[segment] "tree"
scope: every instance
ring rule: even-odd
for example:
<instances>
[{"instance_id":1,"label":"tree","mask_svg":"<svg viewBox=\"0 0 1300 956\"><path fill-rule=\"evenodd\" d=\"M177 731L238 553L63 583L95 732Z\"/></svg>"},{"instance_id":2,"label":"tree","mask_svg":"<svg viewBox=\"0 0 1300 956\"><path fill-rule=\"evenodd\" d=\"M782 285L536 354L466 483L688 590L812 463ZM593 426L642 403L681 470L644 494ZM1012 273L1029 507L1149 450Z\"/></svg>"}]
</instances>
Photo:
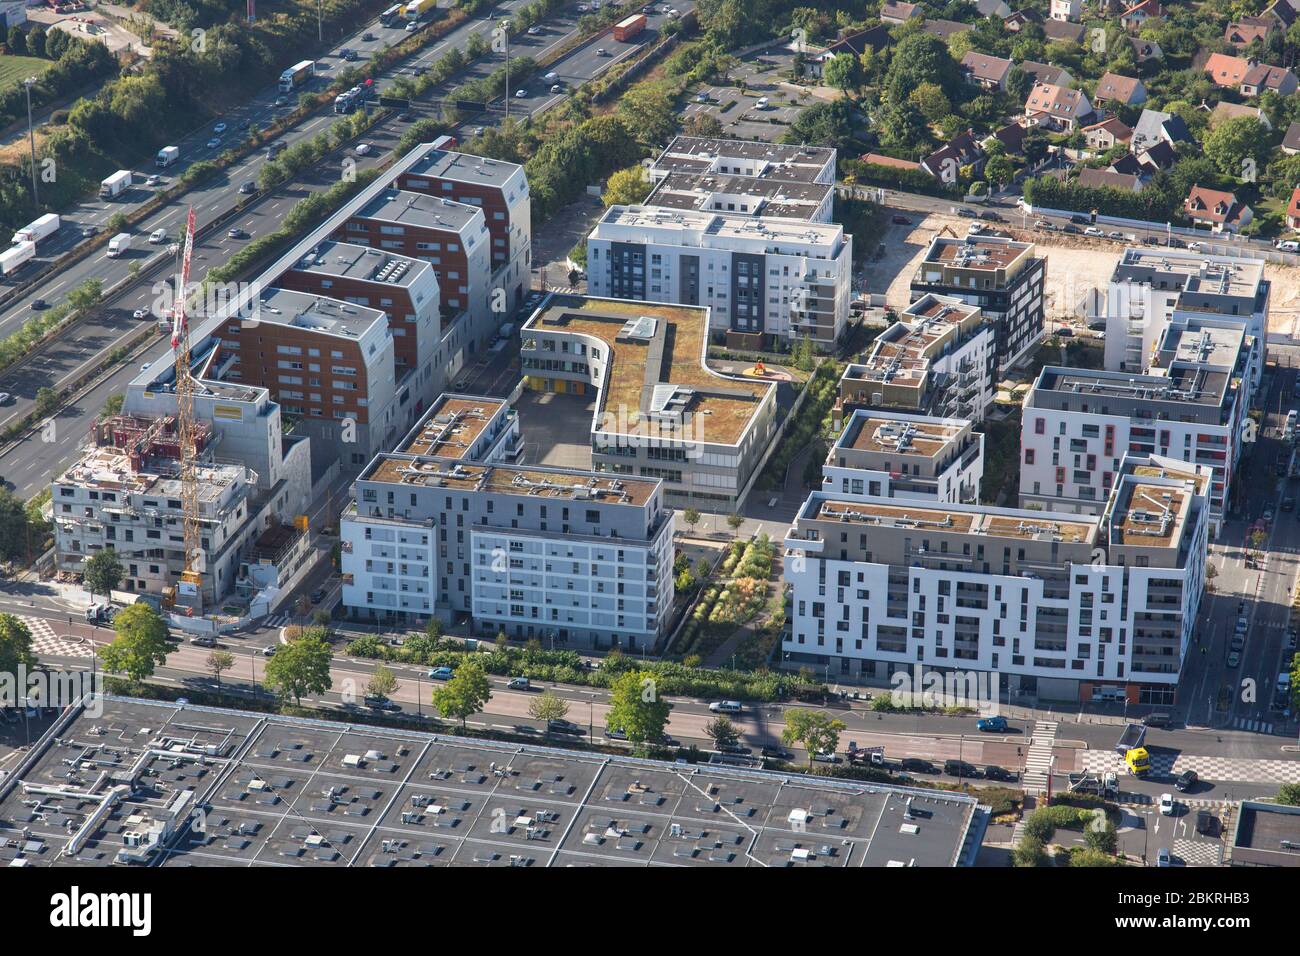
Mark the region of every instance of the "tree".
<instances>
[{"instance_id":1,"label":"tree","mask_svg":"<svg viewBox=\"0 0 1300 956\"><path fill-rule=\"evenodd\" d=\"M52 387L44 386L38 389L35 398L35 410L37 415L41 417L49 417L57 410L59 402L59 395Z\"/></svg>"},{"instance_id":2,"label":"tree","mask_svg":"<svg viewBox=\"0 0 1300 956\"><path fill-rule=\"evenodd\" d=\"M724 128L720 120L712 114L703 112L696 112L688 115L683 123L683 131L685 135L704 138L712 138L721 137L724 132Z\"/></svg>"},{"instance_id":3,"label":"tree","mask_svg":"<svg viewBox=\"0 0 1300 956\"><path fill-rule=\"evenodd\" d=\"M98 551L85 561L83 572L83 580L92 597L98 594L108 597L120 584L124 575L124 568L111 546Z\"/></svg>"},{"instance_id":4,"label":"tree","mask_svg":"<svg viewBox=\"0 0 1300 956\"><path fill-rule=\"evenodd\" d=\"M15 615L7 613L0 613L0 673L16 674L20 667L33 668L38 660L32 649L32 637L30 629L24 621Z\"/></svg>"},{"instance_id":5,"label":"tree","mask_svg":"<svg viewBox=\"0 0 1300 956\"><path fill-rule=\"evenodd\" d=\"M491 697L491 685L481 665L473 660L460 665L448 683L432 692L432 703L443 717L459 719L463 730L469 716L481 711Z\"/></svg>"},{"instance_id":6,"label":"tree","mask_svg":"<svg viewBox=\"0 0 1300 956\"><path fill-rule=\"evenodd\" d=\"M940 87L936 83L923 83L910 93L909 100L930 122L939 122L952 112L951 102Z\"/></svg>"},{"instance_id":7,"label":"tree","mask_svg":"<svg viewBox=\"0 0 1300 956\"><path fill-rule=\"evenodd\" d=\"M846 728L845 723L822 712L800 708L791 708L784 713L785 726L782 732L782 740L788 746L799 743L807 750L810 766L816 753L832 753L838 748L839 736Z\"/></svg>"},{"instance_id":8,"label":"tree","mask_svg":"<svg viewBox=\"0 0 1300 956\"><path fill-rule=\"evenodd\" d=\"M265 684L281 696L293 696L296 705L300 705L302 697L307 694L323 694L333 686L329 669L332 653L324 629L315 626L304 628L298 637L281 646L280 650L266 663Z\"/></svg>"},{"instance_id":9,"label":"tree","mask_svg":"<svg viewBox=\"0 0 1300 956\"><path fill-rule=\"evenodd\" d=\"M1219 171L1229 177L1251 181L1263 167L1268 141L1263 128L1257 119L1247 116L1241 116L1223 121L1213 128L1203 142L1204 155L1212 160Z\"/></svg>"},{"instance_id":10,"label":"tree","mask_svg":"<svg viewBox=\"0 0 1300 956\"><path fill-rule=\"evenodd\" d=\"M367 684L367 695L374 697L388 699L399 688L400 684L393 671L383 664L379 664L375 668Z\"/></svg>"},{"instance_id":11,"label":"tree","mask_svg":"<svg viewBox=\"0 0 1300 956\"><path fill-rule=\"evenodd\" d=\"M649 194L650 184L643 168L638 164L614 172L608 179L601 200L606 206L619 205L640 205Z\"/></svg>"},{"instance_id":12,"label":"tree","mask_svg":"<svg viewBox=\"0 0 1300 956\"><path fill-rule=\"evenodd\" d=\"M105 402L103 408L103 413L104 417L108 417L115 416L120 414L124 403L124 393L118 393L110 396Z\"/></svg>"},{"instance_id":13,"label":"tree","mask_svg":"<svg viewBox=\"0 0 1300 956\"><path fill-rule=\"evenodd\" d=\"M218 685L218 693L220 694L222 685L221 675L235 666L235 656L227 650L213 650L206 659L205 664L208 670L212 674Z\"/></svg>"},{"instance_id":14,"label":"tree","mask_svg":"<svg viewBox=\"0 0 1300 956\"><path fill-rule=\"evenodd\" d=\"M671 135L676 126L676 115L674 105L674 88L666 81L650 81L635 84L624 93L619 102L619 117L625 122L628 129L635 132L642 142L652 145L661 143Z\"/></svg>"},{"instance_id":15,"label":"tree","mask_svg":"<svg viewBox=\"0 0 1300 956\"><path fill-rule=\"evenodd\" d=\"M720 716L706 723L704 730L705 734L713 741L716 749L721 751L726 747L734 745L739 741L740 735L734 724L726 716Z\"/></svg>"},{"instance_id":16,"label":"tree","mask_svg":"<svg viewBox=\"0 0 1300 956\"><path fill-rule=\"evenodd\" d=\"M737 513L731 513L726 518L726 522L729 528L734 532L738 531L744 521L743 517Z\"/></svg>"},{"instance_id":17,"label":"tree","mask_svg":"<svg viewBox=\"0 0 1300 956\"><path fill-rule=\"evenodd\" d=\"M1283 805L1300 807L1300 783L1285 784L1280 787L1276 797L1277 802Z\"/></svg>"},{"instance_id":18,"label":"tree","mask_svg":"<svg viewBox=\"0 0 1300 956\"><path fill-rule=\"evenodd\" d=\"M125 608L116 614L113 623L115 634L113 641L97 650L106 670L112 673L125 673L131 681L140 682L153 675L156 666L164 663L167 656L176 646L169 633L166 624L156 611L148 604L140 603Z\"/></svg>"},{"instance_id":19,"label":"tree","mask_svg":"<svg viewBox=\"0 0 1300 956\"><path fill-rule=\"evenodd\" d=\"M615 680L610 691L610 707L607 717L608 726L622 729L630 741L637 744L658 740L663 737L669 714L669 704L659 697L655 675L650 671L628 671Z\"/></svg>"},{"instance_id":20,"label":"tree","mask_svg":"<svg viewBox=\"0 0 1300 956\"><path fill-rule=\"evenodd\" d=\"M824 82L846 94L857 85L859 73L859 63L853 55L847 54L837 54L823 65L823 78Z\"/></svg>"},{"instance_id":21,"label":"tree","mask_svg":"<svg viewBox=\"0 0 1300 956\"><path fill-rule=\"evenodd\" d=\"M529 714L534 720L546 721L561 720L565 718L569 711L569 703L550 690L532 699L529 704Z\"/></svg>"},{"instance_id":22,"label":"tree","mask_svg":"<svg viewBox=\"0 0 1300 956\"><path fill-rule=\"evenodd\" d=\"M11 54L18 56L26 55L27 51L26 36L24 32L17 26L13 26L9 28L7 36L7 46Z\"/></svg>"},{"instance_id":23,"label":"tree","mask_svg":"<svg viewBox=\"0 0 1300 956\"><path fill-rule=\"evenodd\" d=\"M18 560L26 556L29 522L24 502L7 489L0 485L0 559Z\"/></svg>"},{"instance_id":24,"label":"tree","mask_svg":"<svg viewBox=\"0 0 1300 956\"><path fill-rule=\"evenodd\" d=\"M700 521L702 516L698 510L693 508L688 508L683 511L682 516L683 521L692 534L696 526Z\"/></svg>"},{"instance_id":25,"label":"tree","mask_svg":"<svg viewBox=\"0 0 1300 956\"><path fill-rule=\"evenodd\" d=\"M883 86L888 99L894 103L905 102L910 93L925 83L936 83L950 99L960 93L962 80L957 65L952 58L945 43L937 37L917 31L905 37L894 48Z\"/></svg>"},{"instance_id":26,"label":"tree","mask_svg":"<svg viewBox=\"0 0 1300 956\"><path fill-rule=\"evenodd\" d=\"M1006 185L1014 176L1014 168L1009 158L1004 155L991 157L986 164L985 175L991 181L1000 185Z\"/></svg>"}]
</instances>

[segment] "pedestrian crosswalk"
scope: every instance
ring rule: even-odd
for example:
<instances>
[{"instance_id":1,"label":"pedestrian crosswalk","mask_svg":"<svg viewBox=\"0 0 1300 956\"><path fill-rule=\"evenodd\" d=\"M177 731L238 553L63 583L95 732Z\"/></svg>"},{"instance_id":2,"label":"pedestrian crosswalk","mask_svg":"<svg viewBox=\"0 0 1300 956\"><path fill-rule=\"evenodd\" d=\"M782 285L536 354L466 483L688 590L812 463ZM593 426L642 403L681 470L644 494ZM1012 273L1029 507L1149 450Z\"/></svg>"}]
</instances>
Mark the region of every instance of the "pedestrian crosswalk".
<instances>
[{"instance_id":1,"label":"pedestrian crosswalk","mask_svg":"<svg viewBox=\"0 0 1300 956\"><path fill-rule=\"evenodd\" d=\"M267 617L263 622L262 626L266 628L278 628L287 625L293 616L291 612L282 612Z\"/></svg>"},{"instance_id":2,"label":"pedestrian crosswalk","mask_svg":"<svg viewBox=\"0 0 1300 956\"><path fill-rule=\"evenodd\" d=\"M1231 724L1232 729L1242 730L1254 733L1271 734L1274 732L1274 722L1265 720L1239 717L1233 720Z\"/></svg>"},{"instance_id":3,"label":"pedestrian crosswalk","mask_svg":"<svg viewBox=\"0 0 1300 956\"><path fill-rule=\"evenodd\" d=\"M47 619L30 616L21 616L31 633L33 640L33 652L39 656L92 657L94 652L90 643L79 638L57 635Z\"/></svg>"},{"instance_id":4,"label":"pedestrian crosswalk","mask_svg":"<svg viewBox=\"0 0 1300 956\"><path fill-rule=\"evenodd\" d=\"M1151 753L1151 773L1155 776L1176 776L1188 770L1194 771L1205 780L1281 783L1300 783L1300 760L1256 759L1183 754L1166 752ZM1095 773L1113 772L1123 775L1126 771L1123 759L1117 754L1109 751L1091 750L1083 754L1084 770Z\"/></svg>"},{"instance_id":5,"label":"pedestrian crosswalk","mask_svg":"<svg viewBox=\"0 0 1300 956\"><path fill-rule=\"evenodd\" d=\"M1022 787L1027 794L1046 791L1052 762L1052 749L1058 726L1057 722L1040 720L1035 723L1031 745L1026 756L1025 769L1022 775Z\"/></svg>"},{"instance_id":6,"label":"pedestrian crosswalk","mask_svg":"<svg viewBox=\"0 0 1300 956\"><path fill-rule=\"evenodd\" d=\"M1182 838L1174 840L1171 852L1173 857L1187 866L1221 866L1223 846L1218 840L1198 840Z\"/></svg>"}]
</instances>

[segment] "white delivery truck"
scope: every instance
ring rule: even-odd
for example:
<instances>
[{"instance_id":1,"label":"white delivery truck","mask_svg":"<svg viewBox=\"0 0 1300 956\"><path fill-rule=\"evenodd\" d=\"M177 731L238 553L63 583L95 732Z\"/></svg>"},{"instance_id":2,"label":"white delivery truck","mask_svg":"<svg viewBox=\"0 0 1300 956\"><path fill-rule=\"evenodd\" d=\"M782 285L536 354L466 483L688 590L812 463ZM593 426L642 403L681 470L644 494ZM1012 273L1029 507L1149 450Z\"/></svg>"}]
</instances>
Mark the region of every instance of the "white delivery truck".
<instances>
[{"instance_id":1,"label":"white delivery truck","mask_svg":"<svg viewBox=\"0 0 1300 956\"><path fill-rule=\"evenodd\" d=\"M106 199L114 198L129 189L133 181L133 173L129 170L120 170L101 181L100 197Z\"/></svg>"},{"instance_id":2,"label":"white delivery truck","mask_svg":"<svg viewBox=\"0 0 1300 956\"><path fill-rule=\"evenodd\" d=\"M9 275L15 271L22 265L35 257L36 246L34 242L24 241L14 245L0 254L0 275Z\"/></svg>"},{"instance_id":3,"label":"white delivery truck","mask_svg":"<svg viewBox=\"0 0 1300 956\"><path fill-rule=\"evenodd\" d=\"M23 242L29 242L36 243L58 231L61 225L60 216L52 213L44 215L16 232L12 239L12 243L17 244Z\"/></svg>"},{"instance_id":4,"label":"white delivery truck","mask_svg":"<svg viewBox=\"0 0 1300 956\"><path fill-rule=\"evenodd\" d=\"M167 146L159 150L156 159L156 166L159 168L165 168L171 165L179 158L180 152L178 147L174 146Z\"/></svg>"},{"instance_id":5,"label":"white delivery truck","mask_svg":"<svg viewBox=\"0 0 1300 956\"><path fill-rule=\"evenodd\" d=\"M109 242L107 255L110 259L119 257L130 248L132 236L128 233L119 233L112 237Z\"/></svg>"}]
</instances>

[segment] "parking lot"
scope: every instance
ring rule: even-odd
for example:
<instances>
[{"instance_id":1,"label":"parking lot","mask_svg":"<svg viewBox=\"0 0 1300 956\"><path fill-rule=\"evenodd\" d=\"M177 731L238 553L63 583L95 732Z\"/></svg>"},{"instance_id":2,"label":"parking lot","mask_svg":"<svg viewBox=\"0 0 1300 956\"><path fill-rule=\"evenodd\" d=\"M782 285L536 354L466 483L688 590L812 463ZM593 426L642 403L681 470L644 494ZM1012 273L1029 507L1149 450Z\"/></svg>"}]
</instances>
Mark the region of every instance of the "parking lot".
<instances>
[{"instance_id":1,"label":"parking lot","mask_svg":"<svg viewBox=\"0 0 1300 956\"><path fill-rule=\"evenodd\" d=\"M810 94L802 95L782 82L782 72L789 69L793 56L782 51L758 54L746 59L729 77L729 82L721 85L706 84L693 91L688 104L683 111L683 119L695 113L711 114L722 123L725 135L741 139L775 142L797 118L804 107L814 102Z\"/></svg>"}]
</instances>

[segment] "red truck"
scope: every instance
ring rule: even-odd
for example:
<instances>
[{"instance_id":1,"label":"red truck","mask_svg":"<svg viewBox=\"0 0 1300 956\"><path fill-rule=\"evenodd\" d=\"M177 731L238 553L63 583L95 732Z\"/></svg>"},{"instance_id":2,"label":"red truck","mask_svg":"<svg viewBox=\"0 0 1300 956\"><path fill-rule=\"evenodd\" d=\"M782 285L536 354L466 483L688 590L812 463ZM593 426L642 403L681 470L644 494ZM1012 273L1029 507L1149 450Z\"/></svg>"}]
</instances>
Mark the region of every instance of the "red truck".
<instances>
[{"instance_id":1,"label":"red truck","mask_svg":"<svg viewBox=\"0 0 1300 956\"><path fill-rule=\"evenodd\" d=\"M626 42L642 31L646 27L647 19L643 13L629 17L617 23L613 29L613 36L616 41Z\"/></svg>"}]
</instances>

